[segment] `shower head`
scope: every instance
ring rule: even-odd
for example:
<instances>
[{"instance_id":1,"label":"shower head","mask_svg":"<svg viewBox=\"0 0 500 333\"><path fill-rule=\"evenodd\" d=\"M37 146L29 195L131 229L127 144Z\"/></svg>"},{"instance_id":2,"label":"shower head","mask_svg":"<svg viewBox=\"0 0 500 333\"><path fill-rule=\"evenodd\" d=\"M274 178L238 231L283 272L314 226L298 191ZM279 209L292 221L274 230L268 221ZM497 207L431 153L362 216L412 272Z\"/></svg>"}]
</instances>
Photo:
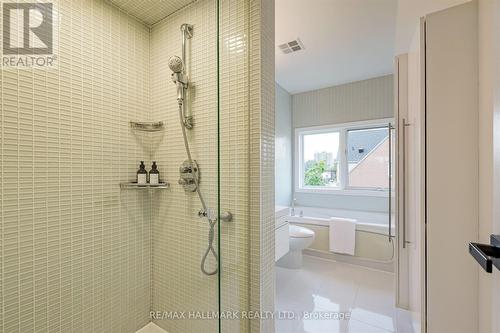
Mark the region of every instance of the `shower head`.
<instances>
[{"instance_id":1,"label":"shower head","mask_svg":"<svg viewBox=\"0 0 500 333\"><path fill-rule=\"evenodd\" d=\"M170 69L175 73L180 73L182 72L184 68L184 64L181 58L177 56L173 56L169 58L168 64Z\"/></svg>"},{"instance_id":2,"label":"shower head","mask_svg":"<svg viewBox=\"0 0 500 333\"><path fill-rule=\"evenodd\" d=\"M176 56L171 56L168 62L169 67L173 72L171 76L172 80L177 86L177 98L179 105L183 104L185 97L185 91L187 87L188 82L187 77L184 72L184 62L180 57Z\"/></svg>"}]
</instances>

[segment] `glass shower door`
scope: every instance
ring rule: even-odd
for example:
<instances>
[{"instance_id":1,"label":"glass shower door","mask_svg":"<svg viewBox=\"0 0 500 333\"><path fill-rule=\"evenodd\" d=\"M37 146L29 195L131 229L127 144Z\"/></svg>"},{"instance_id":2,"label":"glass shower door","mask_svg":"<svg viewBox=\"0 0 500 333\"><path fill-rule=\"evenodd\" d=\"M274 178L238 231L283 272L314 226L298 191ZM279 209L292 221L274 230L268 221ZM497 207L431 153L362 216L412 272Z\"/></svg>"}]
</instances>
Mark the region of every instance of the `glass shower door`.
<instances>
[{"instance_id":1,"label":"glass shower door","mask_svg":"<svg viewBox=\"0 0 500 333\"><path fill-rule=\"evenodd\" d=\"M161 318L153 321L169 333L184 332L194 333L219 331L219 237L218 208L219 204L218 123L217 0L204 0L191 3L152 27L150 36L152 65L151 80L153 119L164 123L165 129L163 134L153 134L153 144L152 159L164 167L163 175L173 184L168 191L159 192L153 202L153 221L152 310L160 312Z\"/></svg>"}]
</instances>

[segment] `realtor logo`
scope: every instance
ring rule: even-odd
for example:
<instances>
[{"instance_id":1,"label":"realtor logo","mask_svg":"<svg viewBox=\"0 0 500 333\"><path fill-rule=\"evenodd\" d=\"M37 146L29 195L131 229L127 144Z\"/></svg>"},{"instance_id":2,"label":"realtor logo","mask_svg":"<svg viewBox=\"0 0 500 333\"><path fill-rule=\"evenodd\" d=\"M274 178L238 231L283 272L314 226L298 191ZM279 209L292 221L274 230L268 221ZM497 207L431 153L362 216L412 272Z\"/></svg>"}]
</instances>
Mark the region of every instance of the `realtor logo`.
<instances>
[{"instance_id":1,"label":"realtor logo","mask_svg":"<svg viewBox=\"0 0 500 333\"><path fill-rule=\"evenodd\" d=\"M19 3L3 3L2 8L2 23L3 29L2 44L2 66L15 67L34 67L53 66L55 58L53 54L54 48L54 28L53 3L27 3L21 2Z\"/></svg>"}]
</instances>

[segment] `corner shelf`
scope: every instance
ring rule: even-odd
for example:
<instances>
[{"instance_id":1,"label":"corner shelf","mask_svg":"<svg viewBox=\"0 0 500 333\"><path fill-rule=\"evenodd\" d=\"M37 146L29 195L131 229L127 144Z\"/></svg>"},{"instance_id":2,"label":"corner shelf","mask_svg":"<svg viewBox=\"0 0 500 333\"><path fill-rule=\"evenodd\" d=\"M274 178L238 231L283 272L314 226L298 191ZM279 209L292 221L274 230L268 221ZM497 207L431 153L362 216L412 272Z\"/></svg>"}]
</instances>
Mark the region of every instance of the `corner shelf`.
<instances>
[{"instance_id":1,"label":"corner shelf","mask_svg":"<svg viewBox=\"0 0 500 333\"><path fill-rule=\"evenodd\" d=\"M130 182L128 183L121 183L120 185L121 189L168 189L171 185L167 182L161 182L158 184L139 184L135 182Z\"/></svg>"},{"instance_id":2,"label":"corner shelf","mask_svg":"<svg viewBox=\"0 0 500 333\"><path fill-rule=\"evenodd\" d=\"M160 131L164 129L164 123L160 121L161 122L138 122L130 121L130 127L135 130L147 132L156 132Z\"/></svg>"}]
</instances>

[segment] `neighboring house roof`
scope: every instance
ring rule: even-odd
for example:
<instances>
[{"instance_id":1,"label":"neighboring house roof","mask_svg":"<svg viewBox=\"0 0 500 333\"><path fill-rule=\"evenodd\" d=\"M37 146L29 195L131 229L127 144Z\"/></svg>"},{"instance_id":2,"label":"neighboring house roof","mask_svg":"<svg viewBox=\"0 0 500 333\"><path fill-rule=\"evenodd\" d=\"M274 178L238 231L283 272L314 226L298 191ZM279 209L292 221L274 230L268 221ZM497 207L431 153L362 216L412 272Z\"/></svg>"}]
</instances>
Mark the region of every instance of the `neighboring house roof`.
<instances>
[{"instance_id":1,"label":"neighboring house roof","mask_svg":"<svg viewBox=\"0 0 500 333\"><path fill-rule=\"evenodd\" d=\"M388 169L389 165L389 153L388 136L382 142L352 168L349 173L349 185L352 186L387 188L389 185Z\"/></svg>"},{"instance_id":2,"label":"neighboring house roof","mask_svg":"<svg viewBox=\"0 0 500 333\"><path fill-rule=\"evenodd\" d=\"M373 150L385 140L388 136L387 131L377 130L357 130L349 133L347 151L347 159L348 163L357 163L363 159Z\"/></svg>"}]
</instances>

